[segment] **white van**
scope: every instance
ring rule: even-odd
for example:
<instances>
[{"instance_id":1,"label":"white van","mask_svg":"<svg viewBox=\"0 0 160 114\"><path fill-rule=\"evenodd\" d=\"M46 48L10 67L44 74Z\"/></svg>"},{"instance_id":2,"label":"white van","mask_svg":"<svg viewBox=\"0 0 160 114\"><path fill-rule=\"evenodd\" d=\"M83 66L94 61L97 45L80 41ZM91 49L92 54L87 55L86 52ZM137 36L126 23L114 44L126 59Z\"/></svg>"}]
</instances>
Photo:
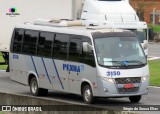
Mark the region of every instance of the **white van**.
<instances>
[{"instance_id":1,"label":"white van","mask_svg":"<svg viewBox=\"0 0 160 114\"><path fill-rule=\"evenodd\" d=\"M147 61L143 50L135 34L130 31L117 29L110 29L94 27L77 26L67 27L60 26L50 23L46 24L23 24L17 25L14 29L11 42L9 58L11 77L12 80L19 82L26 85L30 86L31 93L36 96L42 95L46 95L48 93L48 89L51 90L56 90L81 95L86 103L93 103L95 97L129 97L131 102L139 102L141 98L141 95L144 95L148 93L149 80L149 73Z\"/></svg>"}]
</instances>

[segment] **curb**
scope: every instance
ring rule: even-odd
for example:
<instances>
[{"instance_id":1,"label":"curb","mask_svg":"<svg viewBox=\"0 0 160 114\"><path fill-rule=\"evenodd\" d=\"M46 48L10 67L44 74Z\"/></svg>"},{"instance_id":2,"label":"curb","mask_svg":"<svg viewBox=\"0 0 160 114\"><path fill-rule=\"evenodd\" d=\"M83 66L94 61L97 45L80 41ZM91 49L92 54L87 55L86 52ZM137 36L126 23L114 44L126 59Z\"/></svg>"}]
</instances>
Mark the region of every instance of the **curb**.
<instances>
[{"instance_id":1,"label":"curb","mask_svg":"<svg viewBox=\"0 0 160 114\"><path fill-rule=\"evenodd\" d=\"M160 87L156 86L148 86L151 88L159 88L160 90Z\"/></svg>"}]
</instances>

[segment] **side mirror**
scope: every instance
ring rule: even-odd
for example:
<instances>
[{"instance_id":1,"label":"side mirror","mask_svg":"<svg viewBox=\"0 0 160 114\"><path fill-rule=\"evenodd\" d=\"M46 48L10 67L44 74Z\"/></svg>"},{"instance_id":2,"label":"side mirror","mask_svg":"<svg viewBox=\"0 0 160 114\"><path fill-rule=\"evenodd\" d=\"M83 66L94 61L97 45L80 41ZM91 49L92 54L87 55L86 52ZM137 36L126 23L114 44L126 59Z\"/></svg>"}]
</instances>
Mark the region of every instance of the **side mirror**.
<instances>
[{"instance_id":1,"label":"side mirror","mask_svg":"<svg viewBox=\"0 0 160 114\"><path fill-rule=\"evenodd\" d=\"M153 28L149 28L148 34L149 38L149 40L153 40L155 35Z\"/></svg>"},{"instance_id":2,"label":"side mirror","mask_svg":"<svg viewBox=\"0 0 160 114\"><path fill-rule=\"evenodd\" d=\"M148 41L146 40L144 40L143 47L142 45L143 49L147 49L148 47Z\"/></svg>"},{"instance_id":3,"label":"side mirror","mask_svg":"<svg viewBox=\"0 0 160 114\"><path fill-rule=\"evenodd\" d=\"M83 51L86 52L92 52L93 48L88 42L83 42Z\"/></svg>"}]
</instances>

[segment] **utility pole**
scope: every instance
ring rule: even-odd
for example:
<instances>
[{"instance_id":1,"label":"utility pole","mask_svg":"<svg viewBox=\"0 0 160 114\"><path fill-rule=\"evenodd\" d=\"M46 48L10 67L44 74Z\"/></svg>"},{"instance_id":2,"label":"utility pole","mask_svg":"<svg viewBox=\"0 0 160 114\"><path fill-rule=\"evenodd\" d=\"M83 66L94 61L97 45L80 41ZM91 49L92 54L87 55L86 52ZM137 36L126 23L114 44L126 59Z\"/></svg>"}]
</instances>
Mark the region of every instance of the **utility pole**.
<instances>
[{"instance_id":1,"label":"utility pole","mask_svg":"<svg viewBox=\"0 0 160 114\"><path fill-rule=\"evenodd\" d=\"M153 25L155 25L155 9L157 8L153 8Z\"/></svg>"}]
</instances>

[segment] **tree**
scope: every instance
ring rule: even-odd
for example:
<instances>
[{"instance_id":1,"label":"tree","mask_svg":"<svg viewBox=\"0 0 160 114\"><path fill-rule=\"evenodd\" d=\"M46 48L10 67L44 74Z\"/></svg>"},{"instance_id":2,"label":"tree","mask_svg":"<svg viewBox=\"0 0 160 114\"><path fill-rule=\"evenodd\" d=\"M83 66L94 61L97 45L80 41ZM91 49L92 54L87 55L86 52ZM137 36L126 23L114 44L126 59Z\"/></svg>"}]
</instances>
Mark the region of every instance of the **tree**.
<instances>
[{"instance_id":1,"label":"tree","mask_svg":"<svg viewBox=\"0 0 160 114\"><path fill-rule=\"evenodd\" d=\"M141 21L144 21L144 11L146 4L144 1L137 0L137 3L136 12L138 16Z\"/></svg>"}]
</instances>

